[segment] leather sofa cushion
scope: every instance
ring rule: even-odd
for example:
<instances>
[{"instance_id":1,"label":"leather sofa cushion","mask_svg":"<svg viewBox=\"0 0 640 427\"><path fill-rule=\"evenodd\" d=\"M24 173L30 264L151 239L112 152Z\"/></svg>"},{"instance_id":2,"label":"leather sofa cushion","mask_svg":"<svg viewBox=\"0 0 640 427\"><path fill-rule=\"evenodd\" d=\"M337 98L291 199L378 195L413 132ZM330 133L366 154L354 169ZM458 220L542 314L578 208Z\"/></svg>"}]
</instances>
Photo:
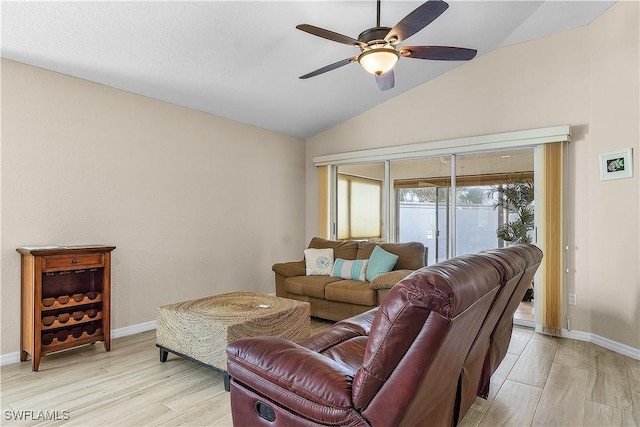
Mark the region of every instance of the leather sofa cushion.
<instances>
[{"instance_id":1,"label":"leather sofa cushion","mask_svg":"<svg viewBox=\"0 0 640 427\"><path fill-rule=\"evenodd\" d=\"M301 295L323 299L325 299L325 286L333 282L342 281L342 279L329 276L298 276L285 279L284 284L286 291L292 294Z\"/></svg>"},{"instance_id":2,"label":"leather sofa cushion","mask_svg":"<svg viewBox=\"0 0 640 427\"><path fill-rule=\"evenodd\" d=\"M324 298L328 300L370 306L375 306L377 303L377 296L375 291L371 289L369 283L364 281L348 280L341 280L338 282L333 282L326 285L324 294Z\"/></svg>"},{"instance_id":3,"label":"leather sofa cushion","mask_svg":"<svg viewBox=\"0 0 640 427\"><path fill-rule=\"evenodd\" d=\"M368 336L370 332L375 316L379 308L377 307L370 310L343 320L336 323L335 326L340 328L344 328L348 330L353 331L359 335Z\"/></svg>"}]
</instances>

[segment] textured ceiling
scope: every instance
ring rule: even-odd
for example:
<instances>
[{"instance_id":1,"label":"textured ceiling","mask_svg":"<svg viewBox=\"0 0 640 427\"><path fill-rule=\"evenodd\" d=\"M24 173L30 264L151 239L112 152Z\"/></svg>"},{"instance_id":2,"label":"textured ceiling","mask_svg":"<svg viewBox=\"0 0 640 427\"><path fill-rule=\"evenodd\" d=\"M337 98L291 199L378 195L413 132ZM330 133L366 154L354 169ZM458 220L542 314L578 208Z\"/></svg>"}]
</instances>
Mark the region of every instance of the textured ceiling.
<instances>
[{"instance_id":1,"label":"textured ceiling","mask_svg":"<svg viewBox=\"0 0 640 427\"><path fill-rule=\"evenodd\" d=\"M58 2L2 1L0 12L2 16L1 53L3 57L294 136L306 138L365 111L464 63L419 60L402 57L395 68L396 84L392 90L380 92L373 77L355 63L307 80L299 80L299 76L323 66L356 55L356 48L319 38L295 29L296 24L308 23L356 38L364 29L375 26L376 2L370 1L224 1ZM447 11L431 24L400 45L448 45L478 49L478 57L500 47L529 40L590 23L612 5L614 1L465 1L451 0ZM381 25L391 27L423 2L389 0L381 3Z\"/></svg>"}]
</instances>

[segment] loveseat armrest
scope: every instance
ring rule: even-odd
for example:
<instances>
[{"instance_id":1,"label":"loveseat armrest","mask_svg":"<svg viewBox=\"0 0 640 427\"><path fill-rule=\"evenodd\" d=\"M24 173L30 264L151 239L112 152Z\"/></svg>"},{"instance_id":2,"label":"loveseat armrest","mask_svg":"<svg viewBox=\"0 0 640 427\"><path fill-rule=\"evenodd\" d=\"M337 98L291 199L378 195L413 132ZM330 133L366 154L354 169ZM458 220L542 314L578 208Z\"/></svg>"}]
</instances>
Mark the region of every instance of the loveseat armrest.
<instances>
[{"instance_id":1,"label":"loveseat armrest","mask_svg":"<svg viewBox=\"0 0 640 427\"><path fill-rule=\"evenodd\" d=\"M330 358L290 341L276 337L260 336L235 340L227 346L228 364L228 372L232 379L232 388L235 381L245 385L261 394L269 396L282 405L302 414L309 411L309 403L325 408L330 407L339 412L352 407L351 388L354 373L347 367Z\"/></svg>"},{"instance_id":2,"label":"loveseat armrest","mask_svg":"<svg viewBox=\"0 0 640 427\"><path fill-rule=\"evenodd\" d=\"M287 262L281 263L277 263L272 266L272 270L276 273L284 277L284 278L300 276L306 276L306 268L305 261L303 260L301 261Z\"/></svg>"},{"instance_id":3,"label":"loveseat armrest","mask_svg":"<svg viewBox=\"0 0 640 427\"><path fill-rule=\"evenodd\" d=\"M415 271L413 270L402 269L400 270L395 270L385 273L381 274L373 279L370 284L370 288L376 290L385 289L389 289Z\"/></svg>"}]
</instances>

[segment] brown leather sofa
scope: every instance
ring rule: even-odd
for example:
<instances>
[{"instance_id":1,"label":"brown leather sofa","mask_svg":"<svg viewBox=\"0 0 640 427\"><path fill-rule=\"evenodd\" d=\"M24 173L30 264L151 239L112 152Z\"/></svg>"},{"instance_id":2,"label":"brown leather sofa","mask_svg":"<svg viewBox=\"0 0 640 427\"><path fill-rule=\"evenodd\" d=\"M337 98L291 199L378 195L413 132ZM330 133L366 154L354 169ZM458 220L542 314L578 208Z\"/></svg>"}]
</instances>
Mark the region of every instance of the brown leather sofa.
<instances>
[{"instance_id":1,"label":"brown leather sofa","mask_svg":"<svg viewBox=\"0 0 640 427\"><path fill-rule=\"evenodd\" d=\"M231 377L231 407L234 426L288 426L297 425L402 426L406 425L453 426L464 416L468 407L462 403L463 396L471 390L474 397L482 387L488 388L490 375L506 352L512 328L513 302L522 297L542 257L542 253L534 245L518 245L512 247L459 257L415 271L392 288L380 307L339 322L323 332L297 343L273 337L256 337L236 340L227 347L229 373Z\"/></svg>"},{"instance_id":2,"label":"brown leather sofa","mask_svg":"<svg viewBox=\"0 0 640 427\"><path fill-rule=\"evenodd\" d=\"M411 273L425 265L426 251L423 243L384 243L378 244L361 241L336 241L315 237L310 241L308 249L322 249L333 248L334 257L348 260L361 259L369 259L376 245L388 252L397 255L398 259L392 271L379 275L370 282L358 280L349 280L328 276L306 276L305 260L273 264L272 269L275 273L276 296L309 302L311 316L338 321L369 310L379 305L388 293L391 287Z\"/></svg>"}]
</instances>

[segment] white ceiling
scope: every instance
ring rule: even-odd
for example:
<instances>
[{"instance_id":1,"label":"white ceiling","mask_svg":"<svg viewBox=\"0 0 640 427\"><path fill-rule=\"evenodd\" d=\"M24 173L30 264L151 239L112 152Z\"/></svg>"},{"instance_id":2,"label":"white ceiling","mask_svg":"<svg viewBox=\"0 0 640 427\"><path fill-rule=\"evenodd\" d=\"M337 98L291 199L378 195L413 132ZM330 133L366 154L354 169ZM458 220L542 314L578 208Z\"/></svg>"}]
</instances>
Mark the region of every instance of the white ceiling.
<instances>
[{"instance_id":1,"label":"white ceiling","mask_svg":"<svg viewBox=\"0 0 640 427\"><path fill-rule=\"evenodd\" d=\"M118 1L36 2L3 0L1 4L1 53L3 57L294 136L306 138L365 111L464 63L401 58L395 69L396 85L392 90L380 92L372 76L355 63L306 80L299 80L298 76L359 53L356 48L316 37L295 29L296 24L307 23L356 38L365 29L375 26L376 1L360 1ZM523 1L449 0L449 9L427 27L399 45L450 45L477 49L480 56L500 47L529 40L590 23L612 5L615 1ZM381 25L391 27L423 2L386 0L381 5Z\"/></svg>"}]
</instances>

